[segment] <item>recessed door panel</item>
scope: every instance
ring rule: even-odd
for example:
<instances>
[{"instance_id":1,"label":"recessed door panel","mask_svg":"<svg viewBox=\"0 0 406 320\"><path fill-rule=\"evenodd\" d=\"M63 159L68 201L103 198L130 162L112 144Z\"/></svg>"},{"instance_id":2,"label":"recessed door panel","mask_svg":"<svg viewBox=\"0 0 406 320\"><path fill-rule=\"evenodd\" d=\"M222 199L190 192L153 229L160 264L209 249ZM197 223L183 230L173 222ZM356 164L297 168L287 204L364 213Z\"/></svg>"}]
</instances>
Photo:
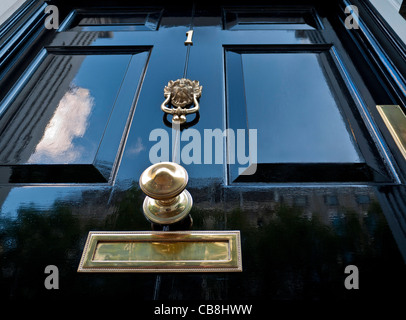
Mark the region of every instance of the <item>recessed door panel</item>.
<instances>
[{"instance_id":1,"label":"recessed door panel","mask_svg":"<svg viewBox=\"0 0 406 320\"><path fill-rule=\"evenodd\" d=\"M1 140L0 162L4 170L10 170L10 176L3 176L4 182L108 182L123 133L146 62L148 51L131 54L69 54L48 54L23 90L5 112L1 130ZM107 136L109 147L105 147ZM60 175L54 174L60 170Z\"/></svg>"},{"instance_id":2,"label":"recessed door panel","mask_svg":"<svg viewBox=\"0 0 406 320\"><path fill-rule=\"evenodd\" d=\"M319 29L322 27L316 13L312 7L304 7L294 8L276 6L272 7L252 8L223 8L223 25L225 29L232 30L314 30Z\"/></svg>"},{"instance_id":3,"label":"recessed door panel","mask_svg":"<svg viewBox=\"0 0 406 320\"><path fill-rule=\"evenodd\" d=\"M250 47L226 50L227 110L229 128L235 130L244 128L247 142L250 134L256 134L256 150L246 147L245 152L257 160L257 169L255 173L237 172L235 165L229 164L231 181L238 182L248 181L255 182L306 182L369 181L385 178L373 170L367 162L359 145L353 127L358 125L349 120L347 114L355 111L354 103L348 100L348 94L340 89L340 74L334 65L329 53L330 45L305 45L292 47L286 46L262 48Z\"/></svg>"},{"instance_id":4,"label":"recessed door panel","mask_svg":"<svg viewBox=\"0 0 406 320\"><path fill-rule=\"evenodd\" d=\"M154 31L159 28L159 24L162 14L162 9L158 8L144 8L146 9L134 10L105 10L101 9L97 10L75 10L72 15L72 20L70 21L68 29L74 31Z\"/></svg>"}]
</instances>

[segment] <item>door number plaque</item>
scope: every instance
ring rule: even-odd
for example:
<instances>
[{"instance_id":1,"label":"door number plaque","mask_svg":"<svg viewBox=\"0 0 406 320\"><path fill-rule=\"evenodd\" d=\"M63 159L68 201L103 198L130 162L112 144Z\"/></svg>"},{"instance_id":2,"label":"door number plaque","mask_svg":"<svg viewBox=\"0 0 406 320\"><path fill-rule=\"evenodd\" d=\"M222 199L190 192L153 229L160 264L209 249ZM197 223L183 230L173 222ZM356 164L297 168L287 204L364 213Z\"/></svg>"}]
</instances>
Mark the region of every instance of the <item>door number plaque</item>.
<instances>
[{"instance_id":1,"label":"door number plaque","mask_svg":"<svg viewBox=\"0 0 406 320\"><path fill-rule=\"evenodd\" d=\"M146 231L138 232L89 232L78 270L78 272L242 272L240 238L240 231L176 231L170 232Z\"/></svg>"}]
</instances>

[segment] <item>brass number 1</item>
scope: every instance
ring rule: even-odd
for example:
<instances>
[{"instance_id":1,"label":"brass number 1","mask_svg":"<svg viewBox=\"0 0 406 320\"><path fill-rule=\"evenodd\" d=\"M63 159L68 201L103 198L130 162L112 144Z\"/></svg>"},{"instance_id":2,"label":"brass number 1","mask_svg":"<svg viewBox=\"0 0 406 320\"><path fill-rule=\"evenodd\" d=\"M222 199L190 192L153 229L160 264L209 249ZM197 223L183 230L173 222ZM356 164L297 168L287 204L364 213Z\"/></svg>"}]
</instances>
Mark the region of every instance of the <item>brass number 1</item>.
<instances>
[{"instance_id":1,"label":"brass number 1","mask_svg":"<svg viewBox=\"0 0 406 320\"><path fill-rule=\"evenodd\" d=\"M192 39L193 35L193 30L190 30L186 32L187 38L185 42L183 43L186 45L193 45Z\"/></svg>"}]
</instances>

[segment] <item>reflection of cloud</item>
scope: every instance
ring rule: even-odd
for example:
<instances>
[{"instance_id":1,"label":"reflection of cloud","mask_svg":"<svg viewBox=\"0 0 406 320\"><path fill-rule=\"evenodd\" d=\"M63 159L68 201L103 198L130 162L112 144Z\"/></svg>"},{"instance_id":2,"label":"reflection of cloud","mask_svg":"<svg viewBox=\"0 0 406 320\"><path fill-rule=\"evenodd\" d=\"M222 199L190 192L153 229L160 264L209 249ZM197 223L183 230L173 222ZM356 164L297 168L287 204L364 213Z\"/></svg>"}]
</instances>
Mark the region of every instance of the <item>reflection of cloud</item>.
<instances>
[{"instance_id":1,"label":"reflection of cloud","mask_svg":"<svg viewBox=\"0 0 406 320\"><path fill-rule=\"evenodd\" d=\"M131 154L137 154L144 150L145 150L145 146L142 144L142 140L139 136L138 138L135 146L131 147L128 152Z\"/></svg>"},{"instance_id":2,"label":"reflection of cloud","mask_svg":"<svg viewBox=\"0 0 406 320\"><path fill-rule=\"evenodd\" d=\"M94 104L93 100L88 89L77 87L73 87L63 96L58 105L53 116L47 126L41 140L36 147L35 151L27 162L32 163L70 163L77 159L80 155L80 149L74 146L73 141L76 137L81 137L85 134L88 123L88 118Z\"/></svg>"}]
</instances>

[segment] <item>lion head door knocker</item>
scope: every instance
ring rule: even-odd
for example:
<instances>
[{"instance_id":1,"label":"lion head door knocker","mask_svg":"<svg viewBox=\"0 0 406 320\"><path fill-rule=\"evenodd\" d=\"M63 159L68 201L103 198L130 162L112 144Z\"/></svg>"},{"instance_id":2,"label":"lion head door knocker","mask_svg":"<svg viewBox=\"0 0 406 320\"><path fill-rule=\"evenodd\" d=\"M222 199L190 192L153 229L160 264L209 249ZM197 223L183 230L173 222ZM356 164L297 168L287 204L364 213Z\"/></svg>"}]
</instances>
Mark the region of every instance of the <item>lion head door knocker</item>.
<instances>
[{"instance_id":1,"label":"lion head door knocker","mask_svg":"<svg viewBox=\"0 0 406 320\"><path fill-rule=\"evenodd\" d=\"M200 107L198 100L201 96L202 90L202 86L199 85L199 81L182 78L175 81L169 81L167 86L165 86L164 91L165 101L162 103L161 108L165 113L173 115L172 122L181 124L186 122L186 115L198 112ZM172 108L167 106L172 105Z\"/></svg>"}]
</instances>

